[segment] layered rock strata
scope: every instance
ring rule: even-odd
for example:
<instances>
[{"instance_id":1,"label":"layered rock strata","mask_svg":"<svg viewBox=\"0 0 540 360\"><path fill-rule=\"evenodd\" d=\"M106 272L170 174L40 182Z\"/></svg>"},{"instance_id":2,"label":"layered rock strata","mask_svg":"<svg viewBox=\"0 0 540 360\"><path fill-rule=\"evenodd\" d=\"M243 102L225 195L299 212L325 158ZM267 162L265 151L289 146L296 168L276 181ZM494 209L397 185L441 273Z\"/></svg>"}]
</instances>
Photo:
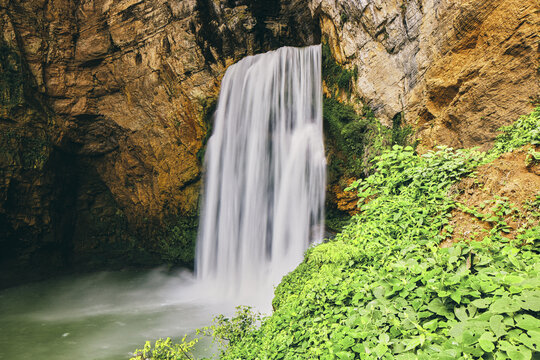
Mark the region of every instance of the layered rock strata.
<instances>
[{"instance_id":1,"label":"layered rock strata","mask_svg":"<svg viewBox=\"0 0 540 360\"><path fill-rule=\"evenodd\" d=\"M488 146L495 136L497 128L530 111L531 104L539 96L540 10L536 0L343 0L80 0L0 0L1 53L0 100L0 218L3 265L11 258L59 264L80 259L118 258L137 249L129 262L152 262L152 254L172 228L174 234L194 233L201 182L201 160L210 124L206 119L218 92L220 80L227 66L245 56L287 45L301 46L317 43L326 38L337 60L346 68L358 70L351 94L369 105L382 122L390 126L400 113L415 128L424 148L442 144L454 146Z\"/></svg>"},{"instance_id":2,"label":"layered rock strata","mask_svg":"<svg viewBox=\"0 0 540 360\"><path fill-rule=\"evenodd\" d=\"M0 219L3 229L1 244L4 255L31 258L35 254L45 254L45 248L63 248L63 254L54 254L55 263L89 253L105 257L116 257L126 249L140 248L155 249L157 240L169 228L176 226L179 218L196 217L201 183L201 164L203 145L210 127L203 115L217 96L220 80L227 66L245 56L287 45L309 45L320 41L309 8L301 1L238 1L184 0L180 1L102 0L45 0L23 1L1 0L0 19L2 54L2 146L5 150L1 158Z\"/></svg>"},{"instance_id":3,"label":"layered rock strata","mask_svg":"<svg viewBox=\"0 0 540 360\"><path fill-rule=\"evenodd\" d=\"M487 146L494 138L499 127L510 123L520 115L530 112L532 102L537 101L540 92L540 4L534 0L465 0L461 1L433 0L354 1L314 0L310 8L320 19L323 36L328 37L337 59L350 68L357 67L359 76L354 84L356 94L368 103L382 121L389 125L398 114L403 113L407 122L415 126L424 146L447 145L456 147Z\"/></svg>"}]
</instances>

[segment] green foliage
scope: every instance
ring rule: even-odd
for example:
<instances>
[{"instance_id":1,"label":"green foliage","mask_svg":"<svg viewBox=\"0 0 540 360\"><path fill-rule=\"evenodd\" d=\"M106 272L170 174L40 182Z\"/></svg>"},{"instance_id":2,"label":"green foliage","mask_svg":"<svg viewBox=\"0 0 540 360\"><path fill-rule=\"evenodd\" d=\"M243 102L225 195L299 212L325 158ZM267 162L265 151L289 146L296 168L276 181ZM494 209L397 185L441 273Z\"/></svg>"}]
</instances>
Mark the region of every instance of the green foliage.
<instances>
[{"instance_id":1,"label":"green foliage","mask_svg":"<svg viewBox=\"0 0 540 360\"><path fill-rule=\"evenodd\" d=\"M223 359L463 359L473 358L504 359L530 359L539 352L540 340L540 258L538 250L540 227L536 226L511 241L496 232L487 235L482 242L460 243L448 248L440 248L439 244L451 231L449 224L450 211L456 205L448 195L450 187L463 176L471 175L475 168L485 160L485 154L472 150L453 150L445 147L419 157L412 147L395 146L376 158L376 172L366 179L356 181L350 188L358 192L360 211L335 239L308 250L304 262L284 279L276 290L273 304L275 313L262 321L262 326L245 334L223 354ZM495 201L492 211L500 219L514 210L508 202ZM517 139L511 137L511 142L522 143Z\"/></svg>"},{"instance_id":2,"label":"green foliage","mask_svg":"<svg viewBox=\"0 0 540 360\"><path fill-rule=\"evenodd\" d=\"M184 336L179 343L173 343L171 338L157 340L153 347L150 341L146 341L144 348L135 350L133 357L129 360L180 360L193 359L193 355L191 353L199 338L189 341L186 340L186 336Z\"/></svg>"},{"instance_id":3,"label":"green foliage","mask_svg":"<svg viewBox=\"0 0 540 360\"><path fill-rule=\"evenodd\" d=\"M375 173L365 179L354 182L349 189L358 192L360 211L333 240L309 249L302 264L284 278L275 291L274 314L262 320L248 308L239 308L236 316L230 319L218 315L214 326L201 332L213 336L222 346L221 359L468 359L475 358L498 359L533 359L540 353L540 226L535 225L518 234L514 241L500 235L505 231L504 218L516 212L516 207L503 198L495 198L488 214L455 203L448 194L452 185L464 176L472 176L476 167L492 157L494 153L526 144L519 136L528 137L528 142L536 141L529 131L522 130L530 123L524 121L505 130L506 137L498 140L499 147L488 155L472 150L454 150L444 147L420 156L410 147L396 145L376 158ZM482 242L458 243L448 248L440 248L439 244L453 231L449 225L450 212L455 206L496 225L499 229L488 234ZM535 216L540 215L540 192L525 208Z\"/></svg>"},{"instance_id":4,"label":"green foliage","mask_svg":"<svg viewBox=\"0 0 540 360\"><path fill-rule=\"evenodd\" d=\"M324 80L327 86L331 89L341 89L350 94L352 81L358 79L358 70L356 67L351 70L345 68L339 64L337 62L327 42L323 40L322 47L322 71Z\"/></svg>"},{"instance_id":5,"label":"green foliage","mask_svg":"<svg viewBox=\"0 0 540 360\"><path fill-rule=\"evenodd\" d=\"M327 207L325 213L326 218L325 219L325 228L330 231L336 233L341 232L344 227L350 223L351 217L350 215L346 213L341 211L334 207Z\"/></svg>"},{"instance_id":6,"label":"green foliage","mask_svg":"<svg viewBox=\"0 0 540 360\"><path fill-rule=\"evenodd\" d=\"M540 152L538 152L532 149L529 149L526 160L527 164L527 166L532 166L536 164L540 163Z\"/></svg>"},{"instance_id":7,"label":"green foliage","mask_svg":"<svg viewBox=\"0 0 540 360\"><path fill-rule=\"evenodd\" d=\"M331 159L329 166L329 171L330 175L336 174L350 176L355 176L359 174L366 174L369 172L371 160L391 144L392 131L384 126L367 112L368 116L360 116L356 111L353 106L339 102L334 98L329 98L325 97L323 100L323 116L325 131L332 140L337 151L343 155L343 159ZM329 181L332 182L334 176L329 176Z\"/></svg>"},{"instance_id":8,"label":"green foliage","mask_svg":"<svg viewBox=\"0 0 540 360\"><path fill-rule=\"evenodd\" d=\"M380 156L376 158L375 173L367 179L355 181L349 189L358 189L358 195L361 200L380 194L387 195L394 195L405 194L416 200L428 196L441 197L451 184L463 176L471 173L483 158L483 154L472 150L455 150L445 147L438 147L436 152L431 151L419 157L410 146L404 148L395 144L391 150L387 151Z\"/></svg>"},{"instance_id":9,"label":"green foliage","mask_svg":"<svg viewBox=\"0 0 540 360\"><path fill-rule=\"evenodd\" d=\"M335 58L327 41L323 40L322 47L322 73L323 79L329 90L323 99L323 116L325 133L327 137L326 146L330 153L328 165L328 180L330 185L346 178L365 177L371 173L371 160L393 144L406 146L409 142L413 131L410 126L401 126L401 115L396 118L391 129L384 126L376 119L372 110L368 105L364 104L361 110L354 107L354 103L347 103L337 99L345 93L350 95L353 82L358 76L358 68L348 69L338 63Z\"/></svg>"},{"instance_id":10,"label":"green foliage","mask_svg":"<svg viewBox=\"0 0 540 360\"><path fill-rule=\"evenodd\" d=\"M196 337L187 342L187 334L182 338L179 343L173 343L171 338L157 340L153 347L150 341L146 342L144 348L135 350L133 356L130 360L175 360L194 359L193 353L196 345L203 337L211 337L213 343L217 343L221 355L224 355L229 346L233 346L238 343L248 334L255 331L262 318L261 314L253 311L251 307L247 306L238 306L234 316L230 318L220 315L216 316L213 320L213 325L195 330Z\"/></svg>"},{"instance_id":11,"label":"green foliage","mask_svg":"<svg viewBox=\"0 0 540 360\"><path fill-rule=\"evenodd\" d=\"M414 134L413 128L409 125L403 126L402 122L403 118L403 112L394 117L393 121L392 132L392 145L398 145L405 146L409 144L411 138ZM416 148L417 141L414 145Z\"/></svg>"},{"instance_id":12,"label":"green foliage","mask_svg":"<svg viewBox=\"0 0 540 360\"><path fill-rule=\"evenodd\" d=\"M540 145L540 107L536 107L531 114L522 116L515 122L511 125L499 128L499 131L502 131L502 134L498 135L494 146L490 153L497 156L503 153L511 151L527 144Z\"/></svg>"},{"instance_id":13,"label":"green foliage","mask_svg":"<svg viewBox=\"0 0 540 360\"><path fill-rule=\"evenodd\" d=\"M480 209L473 207L469 207L460 203L455 203L460 210L486 223L490 224L491 229L488 233L503 235L510 232L512 229L507 221L513 221L522 225L517 229L518 239L527 240L533 238L522 233L529 234L532 230L534 234L534 229L540 219L540 213L537 212L538 206L533 202L526 202L524 208L525 211L521 211L515 204L508 202L508 198L496 196L493 200L484 201L480 206ZM491 203L492 207L488 207Z\"/></svg>"},{"instance_id":14,"label":"green foliage","mask_svg":"<svg viewBox=\"0 0 540 360\"><path fill-rule=\"evenodd\" d=\"M198 220L197 216L185 216L177 219L177 220L174 224L169 226L167 232L159 238L159 251L162 259L171 265L185 265L192 264L194 259L198 225Z\"/></svg>"},{"instance_id":15,"label":"green foliage","mask_svg":"<svg viewBox=\"0 0 540 360\"><path fill-rule=\"evenodd\" d=\"M235 316L231 318L219 315L213 319L214 324L212 327L205 329L205 333L210 333L214 341L217 341L223 354L225 352L228 346L233 346L238 343L249 333L255 330L258 323L261 319L261 315L252 311L252 308L248 306L238 306Z\"/></svg>"},{"instance_id":16,"label":"green foliage","mask_svg":"<svg viewBox=\"0 0 540 360\"><path fill-rule=\"evenodd\" d=\"M341 176L351 177L366 176L371 173L373 159L394 144L404 146L410 144L413 133L412 126L402 126L401 114L395 117L393 121L393 127L390 129L384 126L375 117L371 108L365 104L362 109L362 115L350 104L343 103L335 98L324 96L323 101L323 110L324 130L330 140L330 146L334 146L341 157L331 157L328 165L329 181L331 183ZM325 79L329 76L322 69Z\"/></svg>"},{"instance_id":17,"label":"green foliage","mask_svg":"<svg viewBox=\"0 0 540 360\"><path fill-rule=\"evenodd\" d=\"M359 120L359 116L353 107L342 103L333 98L323 97L323 115L325 132L333 139L340 140L341 138L341 131L345 125Z\"/></svg>"}]
</instances>

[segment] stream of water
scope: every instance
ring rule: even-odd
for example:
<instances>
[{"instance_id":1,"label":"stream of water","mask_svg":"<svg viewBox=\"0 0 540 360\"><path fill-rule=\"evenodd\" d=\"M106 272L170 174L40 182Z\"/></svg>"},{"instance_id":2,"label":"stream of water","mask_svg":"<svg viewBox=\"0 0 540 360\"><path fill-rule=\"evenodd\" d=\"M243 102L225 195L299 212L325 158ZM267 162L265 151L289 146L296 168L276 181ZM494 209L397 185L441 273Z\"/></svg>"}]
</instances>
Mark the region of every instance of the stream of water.
<instances>
[{"instance_id":1,"label":"stream of water","mask_svg":"<svg viewBox=\"0 0 540 360\"><path fill-rule=\"evenodd\" d=\"M321 46L313 46L305 48L285 47L272 52L246 58L228 69L223 79L215 117L214 132L209 141L205 159L206 177L196 262L197 276L227 296L240 294L245 297L263 294L269 308L275 284L301 262L305 251L311 242L322 240L323 235L326 162L323 141L322 112Z\"/></svg>"},{"instance_id":2,"label":"stream of water","mask_svg":"<svg viewBox=\"0 0 540 360\"><path fill-rule=\"evenodd\" d=\"M268 53L245 58L228 69L223 81L215 117L214 132L209 142L205 160L205 183L196 259L196 275L186 271L172 274L159 270L134 272L130 271L71 276L21 286L0 291L0 360L114 360L128 359L131 351L144 345L144 341L167 337L179 338L211 323L212 318L218 314L231 315L237 305L250 305L262 312L270 313L273 290L282 277L301 262L305 251L310 244L322 240L324 223L325 166L322 127L321 47L314 46L305 48L286 47ZM201 344L196 351L207 354L212 351L209 344Z\"/></svg>"}]
</instances>

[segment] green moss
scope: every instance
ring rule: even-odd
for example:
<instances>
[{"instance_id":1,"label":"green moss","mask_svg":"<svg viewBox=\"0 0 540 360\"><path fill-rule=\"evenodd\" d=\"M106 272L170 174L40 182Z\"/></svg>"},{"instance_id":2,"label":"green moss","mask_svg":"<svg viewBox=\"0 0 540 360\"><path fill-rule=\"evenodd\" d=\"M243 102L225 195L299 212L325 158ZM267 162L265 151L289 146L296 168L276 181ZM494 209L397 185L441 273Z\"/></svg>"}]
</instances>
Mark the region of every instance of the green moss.
<instances>
[{"instance_id":1,"label":"green moss","mask_svg":"<svg viewBox=\"0 0 540 360\"><path fill-rule=\"evenodd\" d=\"M329 167L330 173L329 174L330 182L343 176L356 177L369 173L370 163L372 159L391 144L392 130L382 126L378 120L371 116L369 112L365 112L367 116L358 114L353 106L342 103L333 98L324 97L323 102L323 112L324 128L328 139L329 147L334 149L338 154L330 159ZM334 175L330 172L337 172Z\"/></svg>"},{"instance_id":2,"label":"green moss","mask_svg":"<svg viewBox=\"0 0 540 360\"><path fill-rule=\"evenodd\" d=\"M178 218L175 222L170 223L166 228L165 233L159 236L158 249L161 259L171 266L183 265L184 266L192 266L195 258L195 251L198 227L198 216L183 216Z\"/></svg>"},{"instance_id":3,"label":"green moss","mask_svg":"<svg viewBox=\"0 0 540 360\"><path fill-rule=\"evenodd\" d=\"M19 53L0 40L0 106L9 109L24 102L24 75L22 69L22 65Z\"/></svg>"},{"instance_id":4,"label":"green moss","mask_svg":"<svg viewBox=\"0 0 540 360\"><path fill-rule=\"evenodd\" d=\"M199 150L196 155L199 162L199 164L203 165L207 142L211 135L213 127L214 115L217 108L218 101L218 97L213 97L204 100L203 104L203 108L201 114L201 120L205 127L205 134L203 139L201 148Z\"/></svg>"},{"instance_id":5,"label":"green moss","mask_svg":"<svg viewBox=\"0 0 540 360\"><path fill-rule=\"evenodd\" d=\"M339 142L341 141L341 132L346 124L359 120L359 116L352 106L346 105L341 103L334 98L323 97L323 117L325 134L329 137Z\"/></svg>"},{"instance_id":6,"label":"green moss","mask_svg":"<svg viewBox=\"0 0 540 360\"><path fill-rule=\"evenodd\" d=\"M338 64L332 53L327 41L323 41L322 46L322 68L323 78L327 86L331 89L341 89L350 94L353 80L357 80L358 76L358 70L355 66L354 70L348 69Z\"/></svg>"}]
</instances>

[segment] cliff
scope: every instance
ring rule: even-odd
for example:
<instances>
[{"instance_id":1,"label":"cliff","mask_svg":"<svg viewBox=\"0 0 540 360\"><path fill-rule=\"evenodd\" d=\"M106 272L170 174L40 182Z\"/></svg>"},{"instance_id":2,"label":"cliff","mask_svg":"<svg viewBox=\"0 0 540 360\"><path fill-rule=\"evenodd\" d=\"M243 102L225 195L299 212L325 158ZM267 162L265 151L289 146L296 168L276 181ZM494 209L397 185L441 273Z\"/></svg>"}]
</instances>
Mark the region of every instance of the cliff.
<instances>
[{"instance_id":1,"label":"cliff","mask_svg":"<svg viewBox=\"0 0 540 360\"><path fill-rule=\"evenodd\" d=\"M191 262L196 229L203 148L211 124L209 111L215 103L220 80L227 66L245 56L286 45L305 45L319 42L312 16L307 6L296 0L281 4L276 1L100 1L3 1L0 5L2 79L0 181L0 211L2 263L27 263L57 266L82 262L107 263L108 259L130 263L154 263L164 256L172 262ZM185 247L179 253L174 247Z\"/></svg>"},{"instance_id":2,"label":"cliff","mask_svg":"<svg viewBox=\"0 0 540 360\"><path fill-rule=\"evenodd\" d=\"M402 118L416 129L423 149L439 144L455 146L489 146L498 128L532 109L530 102L539 95L540 10L536 0L485 0L467 1L425 0L361 1L301 0L244 1L220 0L87 0L35 0L23 2L6 0L0 2L1 53L0 154L0 221L3 264L9 264L8 259L58 266L63 264L97 262L97 266L120 257L123 263L152 263L164 255L174 262L190 262L201 182L201 161L221 78L227 66L245 56L286 45L303 46L326 39L338 64L357 73L351 87L351 96L340 96L344 102L362 101L387 126ZM188 254L175 253L173 248L183 247Z\"/></svg>"},{"instance_id":3,"label":"cliff","mask_svg":"<svg viewBox=\"0 0 540 360\"><path fill-rule=\"evenodd\" d=\"M482 146L486 148L494 140L498 128L509 123L518 116L530 112L540 92L540 7L537 1L489 0L448 1L444 0L402 1L344 1L316 0L311 3L312 10L319 15L323 36L328 36L334 52L341 63L350 68L358 68L358 77L354 84L355 93L368 103L378 118L390 126L393 119L403 112L406 121L417 129L422 145L428 148L441 144L458 147Z\"/></svg>"}]
</instances>

